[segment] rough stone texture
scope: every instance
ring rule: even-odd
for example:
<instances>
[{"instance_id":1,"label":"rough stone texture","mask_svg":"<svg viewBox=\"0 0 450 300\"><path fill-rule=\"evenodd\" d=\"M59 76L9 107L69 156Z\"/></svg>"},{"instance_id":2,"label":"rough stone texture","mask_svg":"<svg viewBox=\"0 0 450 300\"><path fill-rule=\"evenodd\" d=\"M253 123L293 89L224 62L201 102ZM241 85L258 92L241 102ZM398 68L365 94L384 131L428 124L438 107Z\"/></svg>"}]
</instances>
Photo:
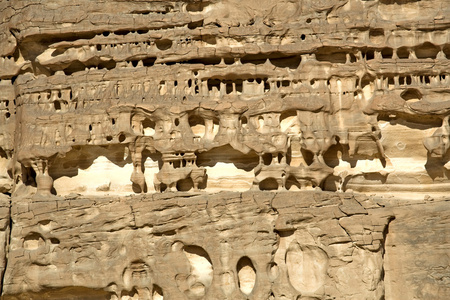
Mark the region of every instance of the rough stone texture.
<instances>
[{"instance_id":1,"label":"rough stone texture","mask_svg":"<svg viewBox=\"0 0 450 300\"><path fill-rule=\"evenodd\" d=\"M430 202L422 204L403 206L393 209L396 219L390 223L385 246L385 265L386 299L396 299L400 297L404 299L446 299L450 293L450 268L449 255L450 251L449 206L448 202Z\"/></svg>"},{"instance_id":2,"label":"rough stone texture","mask_svg":"<svg viewBox=\"0 0 450 300\"><path fill-rule=\"evenodd\" d=\"M446 0L130 0L93 1L89 0L13 0L0 2L0 262L1 295L6 299L311 299L446 299L450 293L449 243L450 141L450 3Z\"/></svg>"},{"instance_id":3,"label":"rough stone texture","mask_svg":"<svg viewBox=\"0 0 450 300\"><path fill-rule=\"evenodd\" d=\"M175 195L88 199L79 197L39 202L19 202L12 205L13 225L9 261L15 267L8 269L4 282L4 294L9 295L37 292L53 295L70 286L65 292L83 298L93 294L109 296L113 298L128 296L138 299L150 297L157 287L167 299L201 298L214 299L256 299L308 297L330 299L339 295L339 299L380 299L384 293L383 280L383 255L384 233L393 215L387 210L365 209L364 205L377 206L372 199L363 199L362 206L352 194L335 194L319 192L266 193L256 192L236 193L224 192L206 197L202 195Z\"/></svg>"}]
</instances>

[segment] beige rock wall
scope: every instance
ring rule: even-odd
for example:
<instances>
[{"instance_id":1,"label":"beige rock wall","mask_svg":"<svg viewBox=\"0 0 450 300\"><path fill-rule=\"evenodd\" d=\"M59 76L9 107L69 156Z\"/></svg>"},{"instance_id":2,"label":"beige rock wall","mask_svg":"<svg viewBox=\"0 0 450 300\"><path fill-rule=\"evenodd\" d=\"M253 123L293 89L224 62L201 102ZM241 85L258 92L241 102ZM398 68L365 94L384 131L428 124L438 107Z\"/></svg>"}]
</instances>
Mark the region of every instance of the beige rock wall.
<instances>
[{"instance_id":1,"label":"beige rock wall","mask_svg":"<svg viewBox=\"0 0 450 300\"><path fill-rule=\"evenodd\" d=\"M427 202L412 206L408 205L403 205L393 210L396 216L395 220L390 223L385 245L385 269L386 299L446 299L450 293L449 264L449 230L448 218L449 206L448 202Z\"/></svg>"},{"instance_id":2,"label":"beige rock wall","mask_svg":"<svg viewBox=\"0 0 450 300\"><path fill-rule=\"evenodd\" d=\"M167 1L11 0L0 2L0 261L1 296L7 299L389 299L446 299L449 293L449 249L450 137L450 5L448 0L179 0Z\"/></svg>"},{"instance_id":3,"label":"beige rock wall","mask_svg":"<svg viewBox=\"0 0 450 300\"><path fill-rule=\"evenodd\" d=\"M21 295L57 297L62 293L79 297L99 297L145 299L159 293L166 299L311 299L329 299L335 297L342 299L381 299L384 294L383 277L384 232L393 216L387 209L373 209L379 206L371 199L361 196L316 192L268 193L228 193L209 195L180 195L174 194L119 198L93 198L77 197L39 202L20 201L12 205L13 223L9 256L9 267L5 276L3 289L6 299Z\"/></svg>"}]
</instances>

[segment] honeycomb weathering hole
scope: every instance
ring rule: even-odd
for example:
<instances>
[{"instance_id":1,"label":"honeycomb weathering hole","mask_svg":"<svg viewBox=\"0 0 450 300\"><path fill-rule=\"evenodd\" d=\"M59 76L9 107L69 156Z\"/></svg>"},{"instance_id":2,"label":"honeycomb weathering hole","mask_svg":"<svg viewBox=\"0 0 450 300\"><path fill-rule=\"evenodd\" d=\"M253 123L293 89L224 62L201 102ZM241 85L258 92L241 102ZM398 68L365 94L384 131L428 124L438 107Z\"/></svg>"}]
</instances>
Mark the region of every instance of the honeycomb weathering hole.
<instances>
[{"instance_id":1,"label":"honeycomb weathering hole","mask_svg":"<svg viewBox=\"0 0 450 300\"><path fill-rule=\"evenodd\" d=\"M161 288L157 285L153 285L153 290L152 294L153 300L163 300L164 298L163 292Z\"/></svg>"},{"instance_id":2,"label":"honeycomb weathering hole","mask_svg":"<svg viewBox=\"0 0 450 300\"><path fill-rule=\"evenodd\" d=\"M400 96L405 100L407 101L409 100L414 101L418 101L422 99L422 95L419 90L413 88L409 88L402 92Z\"/></svg>"},{"instance_id":3,"label":"honeycomb weathering hole","mask_svg":"<svg viewBox=\"0 0 450 300\"><path fill-rule=\"evenodd\" d=\"M247 257L243 257L238 261L237 265L238 279L239 287L242 292L247 295L251 294L254 288L256 281L256 271L251 260Z\"/></svg>"},{"instance_id":4,"label":"honeycomb weathering hole","mask_svg":"<svg viewBox=\"0 0 450 300\"><path fill-rule=\"evenodd\" d=\"M25 250L34 250L38 248L42 245L44 244L44 240L42 236L38 233L34 232L30 233L24 238L23 246Z\"/></svg>"},{"instance_id":5,"label":"honeycomb weathering hole","mask_svg":"<svg viewBox=\"0 0 450 300\"><path fill-rule=\"evenodd\" d=\"M190 275L191 279L189 283L189 288L192 293L197 296L204 296L211 285L213 277L213 267L210 258L208 254L202 247L190 245L183 248L183 251L187 258L191 267L191 273Z\"/></svg>"}]
</instances>

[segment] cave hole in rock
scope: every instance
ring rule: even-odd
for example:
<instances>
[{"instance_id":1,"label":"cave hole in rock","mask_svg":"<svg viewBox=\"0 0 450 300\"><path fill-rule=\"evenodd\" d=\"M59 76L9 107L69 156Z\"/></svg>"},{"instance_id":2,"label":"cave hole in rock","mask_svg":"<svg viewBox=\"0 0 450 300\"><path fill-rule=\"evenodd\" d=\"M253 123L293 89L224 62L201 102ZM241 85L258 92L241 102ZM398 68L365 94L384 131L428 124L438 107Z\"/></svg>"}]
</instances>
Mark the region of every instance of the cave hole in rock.
<instances>
[{"instance_id":1,"label":"cave hole in rock","mask_svg":"<svg viewBox=\"0 0 450 300\"><path fill-rule=\"evenodd\" d=\"M241 116L240 121L241 127L244 129L246 129L248 125L248 120L246 116Z\"/></svg>"},{"instance_id":2,"label":"cave hole in rock","mask_svg":"<svg viewBox=\"0 0 450 300\"><path fill-rule=\"evenodd\" d=\"M173 43L171 40L165 39L157 39L159 40L155 40L156 47L160 50L167 50L171 48Z\"/></svg>"},{"instance_id":3,"label":"cave hole in rock","mask_svg":"<svg viewBox=\"0 0 450 300\"><path fill-rule=\"evenodd\" d=\"M204 296L206 293L208 288L211 286L213 278L213 266L210 258L207 252L201 247L193 245L183 246L183 251L187 258L189 262L191 269L191 276L193 276L194 280L190 287L190 291L197 296Z\"/></svg>"},{"instance_id":4,"label":"cave hole in rock","mask_svg":"<svg viewBox=\"0 0 450 300\"><path fill-rule=\"evenodd\" d=\"M41 234L34 232L32 232L28 234L24 237L23 246L23 248L27 250L34 250L44 245L45 241Z\"/></svg>"},{"instance_id":5,"label":"cave hole in rock","mask_svg":"<svg viewBox=\"0 0 450 300\"><path fill-rule=\"evenodd\" d=\"M66 177L71 178L76 176L79 174L79 170L85 170L92 166L94 162L97 158L102 157L107 158L96 162L100 164L95 168L98 169L103 167L108 168L109 163L118 167L122 168L126 165L131 163L131 157L124 158L125 145L95 146L86 145L88 146L73 146L71 150L62 157L57 156L49 167L49 175L53 178L55 186L57 184L57 180L62 177ZM104 172L105 175L110 174L109 172ZM84 185L90 182L82 183Z\"/></svg>"},{"instance_id":6,"label":"cave hole in rock","mask_svg":"<svg viewBox=\"0 0 450 300\"><path fill-rule=\"evenodd\" d=\"M250 54L243 56L240 60L242 64L248 64L261 65L266 63L268 59L270 63L276 67L283 68L297 69L299 66L301 61L301 57L297 55L286 55L278 52L274 52L269 54Z\"/></svg>"},{"instance_id":7,"label":"cave hole in rock","mask_svg":"<svg viewBox=\"0 0 450 300\"><path fill-rule=\"evenodd\" d=\"M118 35L126 35L130 33L130 31L128 30L118 30L113 32L115 33L113 34Z\"/></svg>"},{"instance_id":8,"label":"cave hole in rock","mask_svg":"<svg viewBox=\"0 0 450 300\"><path fill-rule=\"evenodd\" d=\"M406 101L412 101L410 102L418 101L422 99L422 95L420 91L416 89L412 88L407 88L400 94L401 98L405 100Z\"/></svg>"},{"instance_id":9,"label":"cave hole in rock","mask_svg":"<svg viewBox=\"0 0 450 300\"><path fill-rule=\"evenodd\" d=\"M167 92L167 86L165 81L163 80L162 82L161 80L158 86L159 94L161 95L165 95Z\"/></svg>"},{"instance_id":10,"label":"cave hole in rock","mask_svg":"<svg viewBox=\"0 0 450 300\"><path fill-rule=\"evenodd\" d=\"M350 53L348 54L350 58L349 62L352 63L358 62L357 61L357 59L354 53Z\"/></svg>"},{"instance_id":11,"label":"cave hole in rock","mask_svg":"<svg viewBox=\"0 0 450 300\"><path fill-rule=\"evenodd\" d=\"M134 288L130 291L127 291L125 290L121 292L121 299L139 299L139 294L136 288Z\"/></svg>"},{"instance_id":12,"label":"cave hole in rock","mask_svg":"<svg viewBox=\"0 0 450 300\"><path fill-rule=\"evenodd\" d=\"M64 48L58 48L54 50L51 55L53 57L55 57L64 53L67 50Z\"/></svg>"},{"instance_id":13,"label":"cave hole in rock","mask_svg":"<svg viewBox=\"0 0 450 300\"><path fill-rule=\"evenodd\" d=\"M145 118L142 122L142 126L144 135L147 136L153 136L155 132L155 126L156 126L155 122L148 118Z\"/></svg>"},{"instance_id":14,"label":"cave hole in rock","mask_svg":"<svg viewBox=\"0 0 450 300\"><path fill-rule=\"evenodd\" d=\"M209 3L205 1L206 2L199 1L201 2L188 2L186 6L186 11L189 12L200 12L204 10L204 8L208 6L209 4Z\"/></svg>"},{"instance_id":15,"label":"cave hole in rock","mask_svg":"<svg viewBox=\"0 0 450 300\"><path fill-rule=\"evenodd\" d=\"M366 100L371 99L373 95L375 89L375 85L374 84L375 78L369 75L370 74L365 74L361 79L361 88L364 96Z\"/></svg>"},{"instance_id":16,"label":"cave hole in rock","mask_svg":"<svg viewBox=\"0 0 450 300\"><path fill-rule=\"evenodd\" d=\"M281 83L281 87L289 87L291 82L288 80L282 80Z\"/></svg>"},{"instance_id":17,"label":"cave hole in rock","mask_svg":"<svg viewBox=\"0 0 450 300\"><path fill-rule=\"evenodd\" d=\"M258 128L257 128L259 132L262 132L263 130L265 125L265 121L263 116L258 116L257 120L258 124Z\"/></svg>"},{"instance_id":18,"label":"cave hole in rock","mask_svg":"<svg viewBox=\"0 0 450 300\"><path fill-rule=\"evenodd\" d=\"M195 29L201 27L205 26L204 25L204 20L200 20L195 22L191 22L188 24L188 28L191 29Z\"/></svg>"},{"instance_id":19,"label":"cave hole in rock","mask_svg":"<svg viewBox=\"0 0 450 300\"><path fill-rule=\"evenodd\" d=\"M383 59L392 59L393 55L393 49L391 48L386 47L381 50L381 54Z\"/></svg>"},{"instance_id":20,"label":"cave hole in rock","mask_svg":"<svg viewBox=\"0 0 450 300\"><path fill-rule=\"evenodd\" d=\"M194 188L193 180L190 178L184 178L186 179L179 180L176 185L176 189L179 191L185 192L189 191ZM174 168L178 168L180 167L179 163L176 167L175 165Z\"/></svg>"},{"instance_id":21,"label":"cave hole in rock","mask_svg":"<svg viewBox=\"0 0 450 300\"><path fill-rule=\"evenodd\" d=\"M51 244L56 245L60 244L60 240L56 238L50 238L50 240Z\"/></svg>"},{"instance_id":22,"label":"cave hole in rock","mask_svg":"<svg viewBox=\"0 0 450 300\"><path fill-rule=\"evenodd\" d=\"M337 143L333 145L330 146L323 156L325 162L328 166L333 168L339 165L339 155L341 158L341 160L350 163L350 165L353 169L355 167L358 160L357 158L348 156L348 145L343 145L339 142L339 138L337 138Z\"/></svg>"},{"instance_id":23,"label":"cave hole in rock","mask_svg":"<svg viewBox=\"0 0 450 300\"><path fill-rule=\"evenodd\" d=\"M420 79L422 83L429 85L430 83L430 76L424 75L426 76L421 76Z\"/></svg>"},{"instance_id":24,"label":"cave hole in rock","mask_svg":"<svg viewBox=\"0 0 450 300\"><path fill-rule=\"evenodd\" d=\"M51 220L47 219L43 220L42 220L38 222L39 225L47 231L49 230L50 226L50 225L52 222Z\"/></svg>"},{"instance_id":25,"label":"cave hole in rock","mask_svg":"<svg viewBox=\"0 0 450 300\"><path fill-rule=\"evenodd\" d=\"M231 57L225 57L224 56L223 61L226 65L231 65L235 63L235 59Z\"/></svg>"},{"instance_id":26,"label":"cave hole in rock","mask_svg":"<svg viewBox=\"0 0 450 300\"><path fill-rule=\"evenodd\" d=\"M428 58L435 59L440 50L440 48L436 46L429 42L426 42L418 46L414 49L415 51L416 57L419 59L424 59Z\"/></svg>"},{"instance_id":27,"label":"cave hole in rock","mask_svg":"<svg viewBox=\"0 0 450 300\"><path fill-rule=\"evenodd\" d=\"M146 162L149 157L153 162L157 162L158 166L158 169L161 169L163 165L162 156L163 155L159 152L153 153L148 149L147 148L142 151L142 161L145 162Z\"/></svg>"},{"instance_id":28,"label":"cave hole in rock","mask_svg":"<svg viewBox=\"0 0 450 300\"><path fill-rule=\"evenodd\" d=\"M270 82L269 84L268 78L264 78L263 80L264 86L264 92L266 93L270 91Z\"/></svg>"},{"instance_id":29,"label":"cave hole in rock","mask_svg":"<svg viewBox=\"0 0 450 300\"><path fill-rule=\"evenodd\" d=\"M387 77L388 81L388 88L390 89L394 89L395 87L395 85L394 76L389 76Z\"/></svg>"},{"instance_id":30,"label":"cave hole in rock","mask_svg":"<svg viewBox=\"0 0 450 300\"><path fill-rule=\"evenodd\" d=\"M208 79L207 82L208 89L211 93L212 91L219 92L220 90L220 86L221 80L217 79Z\"/></svg>"},{"instance_id":31,"label":"cave hole in rock","mask_svg":"<svg viewBox=\"0 0 450 300\"><path fill-rule=\"evenodd\" d=\"M153 299L151 300L163 300L164 298L163 290L158 285L154 284L153 287L152 291L152 295Z\"/></svg>"},{"instance_id":32,"label":"cave hole in rock","mask_svg":"<svg viewBox=\"0 0 450 300\"><path fill-rule=\"evenodd\" d=\"M249 153L245 154L233 148L229 145L225 145L220 147L214 148L208 151L198 153L197 158L197 165L200 167L213 167L220 163L233 164L237 169L241 169L247 172L252 171L258 164L259 158L254 151L250 151Z\"/></svg>"},{"instance_id":33,"label":"cave hole in rock","mask_svg":"<svg viewBox=\"0 0 450 300\"><path fill-rule=\"evenodd\" d=\"M280 116L280 125L281 131L288 133L297 134L300 132L300 129L297 117L297 112L294 110L287 110L289 111L284 111Z\"/></svg>"},{"instance_id":34,"label":"cave hole in rock","mask_svg":"<svg viewBox=\"0 0 450 300\"><path fill-rule=\"evenodd\" d=\"M242 64L249 64L260 65L264 64L267 60L268 57L266 55L260 54L249 54L244 56L240 59L240 60Z\"/></svg>"},{"instance_id":35,"label":"cave hole in rock","mask_svg":"<svg viewBox=\"0 0 450 300\"><path fill-rule=\"evenodd\" d=\"M202 138L203 138L206 132L205 121L201 116L197 115L190 115L188 119L189 126L190 126L193 133L193 134Z\"/></svg>"},{"instance_id":36,"label":"cave hole in rock","mask_svg":"<svg viewBox=\"0 0 450 300\"><path fill-rule=\"evenodd\" d=\"M314 154L310 151L306 149L302 148L301 149L301 153L303 158L305 162L308 166L312 164L314 160Z\"/></svg>"},{"instance_id":37,"label":"cave hole in rock","mask_svg":"<svg viewBox=\"0 0 450 300\"><path fill-rule=\"evenodd\" d=\"M385 35L384 34L384 30L381 28L374 28L369 30L369 38L372 43L382 43L384 40Z\"/></svg>"},{"instance_id":38,"label":"cave hole in rock","mask_svg":"<svg viewBox=\"0 0 450 300\"><path fill-rule=\"evenodd\" d=\"M286 57L282 57L276 58L278 57L270 58L269 57L270 62L275 66L280 68L284 68L297 69L299 66L301 61L301 57L299 56L288 56Z\"/></svg>"},{"instance_id":39,"label":"cave hole in rock","mask_svg":"<svg viewBox=\"0 0 450 300\"><path fill-rule=\"evenodd\" d=\"M110 60L108 61L102 61L97 64L96 65L98 69L105 69L110 70L115 68L116 66L116 62L114 60Z\"/></svg>"},{"instance_id":40,"label":"cave hole in rock","mask_svg":"<svg viewBox=\"0 0 450 300\"><path fill-rule=\"evenodd\" d=\"M226 94L231 94L233 91L233 82L231 80L227 80L225 81L226 89Z\"/></svg>"},{"instance_id":41,"label":"cave hole in rock","mask_svg":"<svg viewBox=\"0 0 450 300\"><path fill-rule=\"evenodd\" d=\"M54 106L55 110L61 110L61 105L60 101L56 100L54 102Z\"/></svg>"},{"instance_id":42,"label":"cave hole in rock","mask_svg":"<svg viewBox=\"0 0 450 300\"><path fill-rule=\"evenodd\" d=\"M153 66L156 60L156 58L154 57L150 57L146 58L142 60L143 66L148 67L149 67Z\"/></svg>"},{"instance_id":43,"label":"cave hole in rock","mask_svg":"<svg viewBox=\"0 0 450 300\"><path fill-rule=\"evenodd\" d=\"M265 153L261 155L262 160L264 165L268 165L267 166L271 164L273 159L273 157L271 153Z\"/></svg>"},{"instance_id":44,"label":"cave hole in rock","mask_svg":"<svg viewBox=\"0 0 450 300\"><path fill-rule=\"evenodd\" d=\"M194 64L213 65L218 65L220 64L222 59L220 57L214 56L210 56L212 57L206 57L195 59L184 61L183 62L183 63L188 64ZM196 76L195 73L194 71L194 76Z\"/></svg>"},{"instance_id":45,"label":"cave hole in rock","mask_svg":"<svg viewBox=\"0 0 450 300\"><path fill-rule=\"evenodd\" d=\"M444 47L443 50L444 54L448 60L449 58L450 60L450 44L447 43Z\"/></svg>"},{"instance_id":46,"label":"cave hole in rock","mask_svg":"<svg viewBox=\"0 0 450 300\"><path fill-rule=\"evenodd\" d=\"M36 173L32 167L26 167L22 165L22 175L23 179L22 180L25 185L30 186L36 187L36 183L35 179L36 177Z\"/></svg>"},{"instance_id":47,"label":"cave hole in rock","mask_svg":"<svg viewBox=\"0 0 450 300\"><path fill-rule=\"evenodd\" d=\"M137 288L137 292L141 292L143 287L146 291L151 280L151 274L153 273L150 267L143 261L139 259L131 262L129 266L125 268L122 275L125 288L129 290L132 287ZM139 295L141 299L143 295Z\"/></svg>"},{"instance_id":48,"label":"cave hole in rock","mask_svg":"<svg viewBox=\"0 0 450 300\"><path fill-rule=\"evenodd\" d=\"M400 59L408 59L409 57L409 52L408 48L405 47L401 47L397 49L397 57Z\"/></svg>"},{"instance_id":49,"label":"cave hole in rock","mask_svg":"<svg viewBox=\"0 0 450 300\"><path fill-rule=\"evenodd\" d=\"M375 51L372 49L366 49L363 53L363 57L364 57L366 61L371 60L373 60L375 57Z\"/></svg>"},{"instance_id":50,"label":"cave hole in rock","mask_svg":"<svg viewBox=\"0 0 450 300\"><path fill-rule=\"evenodd\" d=\"M301 186L298 180L293 176L289 176L286 181L286 182L285 186L287 190L300 190L301 188Z\"/></svg>"},{"instance_id":51,"label":"cave hole in rock","mask_svg":"<svg viewBox=\"0 0 450 300\"><path fill-rule=\"evenodd\" d=\"M399 76L399 85L411 85L412 81L412 80L411 76Z\"/></svg>"},{"instance_id":52,"label":"cave hole in rock","mask_svg":"<svg viewBox=\"0 0 450 300\"><path fill-rule=\"evenodd\" d=\"M76 72L84 71L86 67L84 64L79 61L74 61L76 62L72 62L68 67L64 68L64 71L65 75L71 75Z\"/></svg>"},{"instance_id":53,"label":"cave hole in rock","mask_svg":"<svg viewBox=\"0 0 450 300\"><path fill-rule=\"evenodd\" d=\"M277 180L274 178L267 178L265 179L259 183L259 189L263 191L268 190L278 190L279 186Z\"/></svg>"},{"instance_id":54,"label":"cave hole in rock","mask_svg":"<svg viewBox=\"0 0 450 300\"><path fill-rule=\"evenodd\" d=\"M254 266L250 258L245 256L240 259L237 264L238 285L242 293L247 294L245 295L250 295L252 292L256 282L256 271Z\"/></svg>"},{"instance_id":55,"label":"cave hole in rock","mask_svg":"<svg viewBox=\"0 0 450 300\"><path fill-rule=\"evenodd\" d=\"M202 36L202 41L207 44L210 45L216 45L217 43L217 41L216 36L210 34L206 34ZM218 63L220 63L220 58L219 61Z\"/></svg>"},{"instance_id":56,"label":"cave hole in rock","mask_svg":"<svg viewBox=\"0 0 450 300\"><path fill-rule=\"evenodd\" d=\"M346 52L345 52L338 48L333 47L329 47L325 46L327 47L322 47L317 50L315 54L316 56L316 60L319 61L334 63L340 63L345 64L346 62Z\"/></svg>"}]
</instances>

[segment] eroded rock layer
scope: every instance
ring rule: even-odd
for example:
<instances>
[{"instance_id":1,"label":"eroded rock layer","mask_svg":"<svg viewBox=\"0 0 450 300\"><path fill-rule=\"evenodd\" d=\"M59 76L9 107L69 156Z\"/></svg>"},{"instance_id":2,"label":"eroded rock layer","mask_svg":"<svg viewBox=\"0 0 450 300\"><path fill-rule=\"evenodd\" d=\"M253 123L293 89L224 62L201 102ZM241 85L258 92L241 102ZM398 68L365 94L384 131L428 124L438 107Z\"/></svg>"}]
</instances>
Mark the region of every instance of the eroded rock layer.
<instances>
[{"instance_id":1,"label":"eroded rock layer","mask_svg":"<svg viewBox=\"0 0 450 300\"><path fill-rule=\"evenodd\" d=\"M383 268L384 238L388 223L394 216L389 211L370 209L379 206L372 200L360 196L360 204L353 195L315 192L271 193L228 193L207 196L199 195L158 195L117 199L100 198L96 199L76 198L39 202L22 202L12 205L13 223L9 260L15 267L6 274L3 287L5 295L39 291L53 295L70 286L67 295L87 295L100 294L116 299L127 295L136 299L150 298L157 293L168 299L200 298L213 299L281 299L295 299L301 295L316 298L332 298L338 295L344 299L380 299L384 293L383 280Z\"/></svg>"},{"instance_id":2,"label":"eroded rock layer","mask_svg":"<svg viewBox=\"0 0 450 300\"><path fill-rule=\"evenodd\" d=\"M0 223L0 276L4 273L2 293L6 298L181 299L442 299L449 293L449 224L445 216L450 188L450 3L446 0L190 0L72 1L13 0L0 2ZM439 233L439 237L427 235L431 229Z\"/></svg>"}]
</instances>

